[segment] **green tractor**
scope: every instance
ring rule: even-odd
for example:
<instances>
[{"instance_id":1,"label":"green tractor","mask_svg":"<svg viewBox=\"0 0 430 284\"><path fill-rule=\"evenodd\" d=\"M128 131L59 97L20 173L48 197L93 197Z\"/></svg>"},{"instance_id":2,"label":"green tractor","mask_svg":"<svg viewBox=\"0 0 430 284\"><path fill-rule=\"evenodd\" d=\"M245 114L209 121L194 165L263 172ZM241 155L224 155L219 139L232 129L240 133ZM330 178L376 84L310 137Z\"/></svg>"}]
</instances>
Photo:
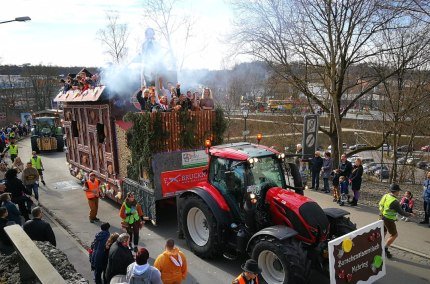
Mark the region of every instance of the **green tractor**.
<instances>
[{"instance_id":1,"label":"green tractor","mask_svg":"<svg viewBox=\"0 0 430 284\"><path fill-rule=\"evenodd\" d=\"M60 124L61 122L59 117L55 117L41 116L33 119L33 127L31 133L31 143L32 151L36 151L38 153L41 151L56 151L60 152L63 151L64 147L63 129Z\"/></svg>"}]
</instances>

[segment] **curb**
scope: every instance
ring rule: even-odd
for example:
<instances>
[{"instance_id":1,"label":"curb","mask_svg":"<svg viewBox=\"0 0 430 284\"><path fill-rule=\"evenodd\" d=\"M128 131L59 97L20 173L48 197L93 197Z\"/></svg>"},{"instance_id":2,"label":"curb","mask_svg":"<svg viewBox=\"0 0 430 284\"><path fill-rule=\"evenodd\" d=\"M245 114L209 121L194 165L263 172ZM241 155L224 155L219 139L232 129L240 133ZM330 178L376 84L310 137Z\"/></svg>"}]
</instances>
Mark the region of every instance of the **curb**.
<instances>
[{"instance_id":1,"label":"curb","mask_svg":"<svg viewBox=\"0 0 430 284\"><path fill-rule=\"evenodd\" d=\"M406 248L405 248L401 246L396 245L392 244L394 245L391 245L391 247L396 248L396 249L404 251L427 259L430 260L430 255L425 254Z\"/></svg>"},{"instance_id":2,"label":"curb","mask_svg":"<svg viewBox=\"0 0 430 284\"><path fill-rule=\"evenodd\" d=\"M75 244L77 248L87 255L89 254L86 248L87 248L77 236L72 232L57 218L54 215L51 211L41 204L37 205L42 208L44 212L44 215L48 218Z\"/></svg>"}]
</instances>

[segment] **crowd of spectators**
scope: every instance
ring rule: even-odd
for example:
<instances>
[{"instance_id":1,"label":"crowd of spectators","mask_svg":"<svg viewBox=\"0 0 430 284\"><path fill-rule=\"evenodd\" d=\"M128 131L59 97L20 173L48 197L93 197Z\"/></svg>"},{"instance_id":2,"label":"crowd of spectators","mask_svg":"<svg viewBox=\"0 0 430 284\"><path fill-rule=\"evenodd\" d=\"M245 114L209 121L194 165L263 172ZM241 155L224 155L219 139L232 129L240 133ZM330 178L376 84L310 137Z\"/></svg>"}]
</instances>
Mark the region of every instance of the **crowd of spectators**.
<instances>
[{"instance_id":1,"label":"crowd of spectators","mask_svg":"<svg viewBox=\"0 0 430 284\"><path fill-rule=\"evenodd\" d=\"M68 74L66 78L67 79L60 79L60 82L63 86L62 91L64 94L68 92L66 91L73 90L79 90L83 92L89 89L95 88L99 83L99 77L97 74L93 74L88 71L88 70L84 68L77 74Z\"/></svg>"},{"instance_id":2,"label":"crowd of spectators","mask_svg":"<svg viewBox=\"0 0 430 284\"><path fill-rule=\"evenodd\" d=\"M180 283L187 278L187 263L185 255L176 247L173 239L166 240L165 251L157 257L153 266L149 265L149 252L147 248L141 247L136 250L134 256L130 243L131 238L128 233L119 234L115 232L111 234L109 231L110 227L110 223L104 223L100 225L101 231L96 234L89 250L89 256L91 267L94 272L94 279L96 284L103 283L144 283L161 284Z\"/></svg>"},{"instance_id":3,"label":"crowd of spectators","mask_svg":"<svg viewBox=\"0 0 430 284\"><path fill-rule=\"evenodd\" d=\"M140 105L142 111L155 112L185 111L214 110L214 103L211 90L208 88L204 88L202 94L198 91L187 90L186 93L181 92L181 85L178 83L175 88L169 81L165 89L161 80L159 80L161 95L157 92L156 88L152 87L148 88L144 87L136 93L136 98Z\"/></svg>"}]
</instances>

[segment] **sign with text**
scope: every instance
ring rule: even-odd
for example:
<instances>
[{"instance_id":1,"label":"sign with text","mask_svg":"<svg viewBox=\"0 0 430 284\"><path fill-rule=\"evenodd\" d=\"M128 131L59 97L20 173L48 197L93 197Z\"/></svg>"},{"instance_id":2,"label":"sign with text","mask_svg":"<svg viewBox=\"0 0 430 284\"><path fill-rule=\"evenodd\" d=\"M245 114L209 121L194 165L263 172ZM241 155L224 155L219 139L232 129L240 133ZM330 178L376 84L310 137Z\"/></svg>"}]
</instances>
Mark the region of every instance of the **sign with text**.
<instances>
[{"instance_id":1,"label":"sign with text","mask_svg":"<svg viewBox=\"0 0 430 284\"><path fill-rule=\"evenodd\" d=\"M319 127L318 122L319 116L317 115L311 114L313 115L306 115L304 118L303 141L302 139L302 153L305 159L306 158L311 158L313 157L316 150L317 145L318 127Z\"/></svg>"},{"instance_id":2,"label":"sign with text","mask_svg":"<svg viewBox=\"0 0 430 284\"><path fill-rule=\"evenodd\" d=\"M207 166L201 167L193 168L171 171L161 172L161 181L162 193L163 197L174 196L178 191L182 191L191 188L197 184L206 180L207 178Z\"/></svg>"},{"instance_id":3,"label":"sign with text","mask_svg":"<svg viewBox=\"0 0 430 284\"><path fill-rule=\"evenodd\" d=\"M182 168L188 168L192 167L203 166L208 164L208 155L205 150L199 150L197 151L181 152L182 158Z\"/></svg>"},{"instance_id":4,"label":"sign with text","mask_svg":"<svg viewBox=\"0 0 430 284\"><path fill-rule=\"evenodd\" d=\"M383 225L383 221L380 220L329 242L329 260L330 284L356 283L372 283L386 275Z\"/></svg>"}]
</instances>

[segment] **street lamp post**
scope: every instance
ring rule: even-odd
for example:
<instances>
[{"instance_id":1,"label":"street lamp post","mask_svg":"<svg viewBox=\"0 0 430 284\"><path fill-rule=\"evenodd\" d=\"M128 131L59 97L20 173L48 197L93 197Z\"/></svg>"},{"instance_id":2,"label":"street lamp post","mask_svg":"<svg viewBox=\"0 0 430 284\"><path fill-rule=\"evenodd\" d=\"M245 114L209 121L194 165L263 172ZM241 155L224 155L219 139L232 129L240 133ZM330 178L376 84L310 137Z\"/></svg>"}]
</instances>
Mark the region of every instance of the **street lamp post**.
<instances>
[{"instance_id":1,"label":"street lamp post","mask_svg":"<svg viewBox=\"0 0 430 284\"><path fill-rule=\"evenodd\" d=\"M31 19L30 17L26 16L22 17L16 17L15 19L6 21L1 21L0 24L2 24L12 22L23 22L30 21Z\"/></svg>"},{"instance_id":2,"label":"street lamp post","mask_svg":"<svg viewBox=\"0 0 430 284\"><path fill-rule=\"evenodd\" d=\"M245 143L247 139L247 127L246 122L248 115L249 111L246 107L245 109L243 109L242 113L244 120L244 133L243 131L244 138Z\"/></svg>"}]
</instances>

